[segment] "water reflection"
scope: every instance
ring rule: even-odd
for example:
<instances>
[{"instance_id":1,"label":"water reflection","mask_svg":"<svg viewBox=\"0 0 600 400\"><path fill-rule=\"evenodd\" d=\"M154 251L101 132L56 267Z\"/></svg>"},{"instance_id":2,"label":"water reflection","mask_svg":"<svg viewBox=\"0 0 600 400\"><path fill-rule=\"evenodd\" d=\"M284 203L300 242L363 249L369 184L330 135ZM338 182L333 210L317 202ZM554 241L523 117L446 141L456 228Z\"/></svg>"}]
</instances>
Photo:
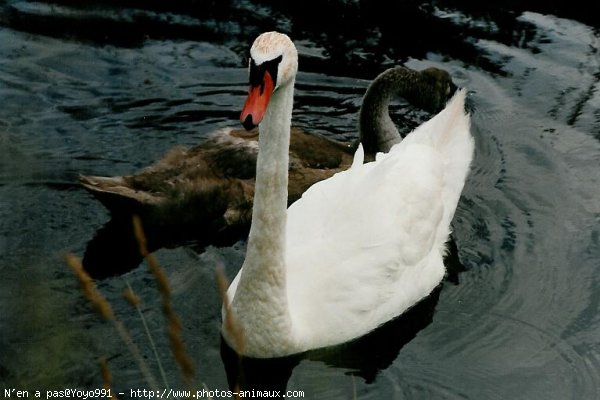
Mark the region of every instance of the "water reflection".
<instances>
[{"instance_id":1,"label":"water reflection","mask_svg":"<svg viewBox=\"0 0 600 400\"><path fill-rule=\"evenodd\" d=\"M139 266L143 259L139 252L139 246L133 233L132 214L125 213L113 216L104 226L100 228L86 246L83 261L84 267L93 278L100 279L124 274ZM207 231L199 228L204 225L193 219L189 224L169 224L162 218L158 221L151 218L143 218L148 215L141 215L142 221L148 242L148 248L151 253L162 248L173 248L185 245L201 253L208 245L219 246L230 246L248 234L249 226L238 226L222 232Z\"/></svg>"},{"instance_id":2,"label":"water reflection","mask_svg":"<svg viewBox=\"0 0 600 400\"><path fill-rule=\"evenodd\" d=\"M513 4L511 9L501 2L492 2L485 5L459 0L434 1L429 3L376 1L329 1L312 0L299 3L286 3L270 0L254 1L196 2L178 1L167 4L132 0L116 6L111 2L99 0L92 2L81 3L68 0L48 0L44 2L13 1L5 12L8 24L16 29L59 37L75 38L103 44L111 43L123 46L140 46L148 39L183 39L230 44L242 58L248 50L243 43L249 43L261 32L274 29L290 33L304 42L311 51L300 53L302 70L336 75L339 70L338 65L345 65L345 75L369 77L369 71L380 71L385 67L404 62L410 57L425 59L427 52L435 52L497 74L507 75L503 61L490 59L476 44L472 38L491 40L510 46L538 52L535 25L515 18L515 14L526 10L557 11L541 1L521 5ZM580 7L566 7L561 10L577 19L596 24L590 4L582 1Z\"/></svg>"}]
</instances>

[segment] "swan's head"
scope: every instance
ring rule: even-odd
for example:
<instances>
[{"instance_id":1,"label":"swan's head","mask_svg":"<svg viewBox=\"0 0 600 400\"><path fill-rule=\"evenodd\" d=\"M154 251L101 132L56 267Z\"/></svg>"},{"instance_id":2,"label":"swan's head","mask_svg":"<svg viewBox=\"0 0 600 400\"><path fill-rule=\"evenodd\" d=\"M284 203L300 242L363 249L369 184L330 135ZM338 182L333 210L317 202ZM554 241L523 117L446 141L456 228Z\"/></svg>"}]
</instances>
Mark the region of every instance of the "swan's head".
<instances>
[{"instance_id":1,"label":"swan's head","mask_svg":"<svg viewBox=\"0 0 600 400\"><path fill-rule=\"evenodd\" d=\"M276 32L266 32L257 37L250 51L249 70L250 87L247 99L241 114L240 119L245 128L249 130L255 127L261 122L269 103L272 94L279 88L293 83L297 72L298 64L297 50L288 35Z\"/></svg>"}]
</instances>

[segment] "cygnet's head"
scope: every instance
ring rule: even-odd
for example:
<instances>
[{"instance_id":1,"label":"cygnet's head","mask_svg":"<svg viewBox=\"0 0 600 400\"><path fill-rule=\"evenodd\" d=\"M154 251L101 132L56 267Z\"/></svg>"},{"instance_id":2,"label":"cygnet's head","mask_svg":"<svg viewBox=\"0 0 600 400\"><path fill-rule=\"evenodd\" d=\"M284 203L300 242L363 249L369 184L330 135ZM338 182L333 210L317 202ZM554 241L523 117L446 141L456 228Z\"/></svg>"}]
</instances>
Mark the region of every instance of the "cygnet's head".
<instances>
[{"instance_id":1,"label":"cygnet's head","mask_svg":"<svg viewBox=\"0 0 600 400\"><path fill-rule=\"evenodd\" d=\"M457 87L453 82L449 73L442 69L432 67L420 71L422 88L421 89L418 98L411 99L417 106L431 112L439 112L444 108L448 100L453 96L457 89Z\"/></svg>"}]
</instances>

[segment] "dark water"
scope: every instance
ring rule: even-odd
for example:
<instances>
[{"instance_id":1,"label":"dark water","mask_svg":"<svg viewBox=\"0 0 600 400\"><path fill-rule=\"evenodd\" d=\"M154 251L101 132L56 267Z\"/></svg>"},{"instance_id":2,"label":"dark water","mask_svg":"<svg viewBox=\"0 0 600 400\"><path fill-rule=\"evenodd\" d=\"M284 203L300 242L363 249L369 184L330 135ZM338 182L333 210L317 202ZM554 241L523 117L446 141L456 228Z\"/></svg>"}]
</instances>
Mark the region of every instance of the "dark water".
<instances>
[{"instance_id":1,"label":"dark water","mask_svg":"<svg viewBox=\"0 0 600 400\"><path fill-rule=\"evenodd\" d=\"M457 284L444 283L430 322L402 347L389 334L377 349L385 360L374 377L365 378L360 366L304 359L294 366L286 388L305 391L306 398L358 399L600 399L600 39L593 7L578 13L565 6L533 3L506 8L454 2L394 5L376 2L307 2L305 7L318 6L320 13L264 2L153 2L129 1L119 10L108 0L88 9L72 8L67 0L57 3L2 2L0 44L0 386L39 390L68 387L95 388L102 385L97 359L107 357L117 391L149 387L111 325L101 321L85 300L62 258L67 250L82 256L88 243L110 218L106 210L78 186L78 174L112 175L130 173L152 162L175 144L194 145L216 128L235 124L246 88L245 52L257 32L275 28L291 33L301 53L293 124L336 139L355 138L356 113L368 81L387 66L404 63L413 68L436 66L449 70L456 83L473 91L476 156L452 227L460 259L465 268ZM155 252L172 283L174 307L182 319L184 342L196 365L194 388L227 389L227 380L220 352L220 303L213 271L221 263L232 278L245 257L243 241L231 247L196 252L192 243ZM142 309L172 388L185 387L170 351L156 283L144 264L126 275L99 282L99 287L138 344L160 387L164 388L141 319L120 295L128 282L143 299ZM396 121L407 130L427 117L400 102L392 109ZM334 17L341 22L334 27L326 22Z\"/></svg>"}]
</instances>

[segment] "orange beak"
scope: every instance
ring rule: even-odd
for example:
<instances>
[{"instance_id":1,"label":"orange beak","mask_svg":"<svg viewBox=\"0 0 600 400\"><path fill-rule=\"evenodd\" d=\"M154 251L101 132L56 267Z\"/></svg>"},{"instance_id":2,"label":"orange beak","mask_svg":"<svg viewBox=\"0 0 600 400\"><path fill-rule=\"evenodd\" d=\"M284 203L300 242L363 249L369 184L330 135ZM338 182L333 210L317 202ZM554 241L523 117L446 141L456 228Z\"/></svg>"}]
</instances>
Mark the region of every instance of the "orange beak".
<instances>
[{"instance_id":1,"label":"orange beak","mask_svg":"<svg viewBox=\"0 0 600 400\"><path fill-rule=\"evenodd\" d=\"M262 121L274 88L274 83L273 79L268 71L265 71L262 85L250 86L248 96L240 116L240 120L246 130L250 130L256 127Z\"/></svg>"}]
</instances>

